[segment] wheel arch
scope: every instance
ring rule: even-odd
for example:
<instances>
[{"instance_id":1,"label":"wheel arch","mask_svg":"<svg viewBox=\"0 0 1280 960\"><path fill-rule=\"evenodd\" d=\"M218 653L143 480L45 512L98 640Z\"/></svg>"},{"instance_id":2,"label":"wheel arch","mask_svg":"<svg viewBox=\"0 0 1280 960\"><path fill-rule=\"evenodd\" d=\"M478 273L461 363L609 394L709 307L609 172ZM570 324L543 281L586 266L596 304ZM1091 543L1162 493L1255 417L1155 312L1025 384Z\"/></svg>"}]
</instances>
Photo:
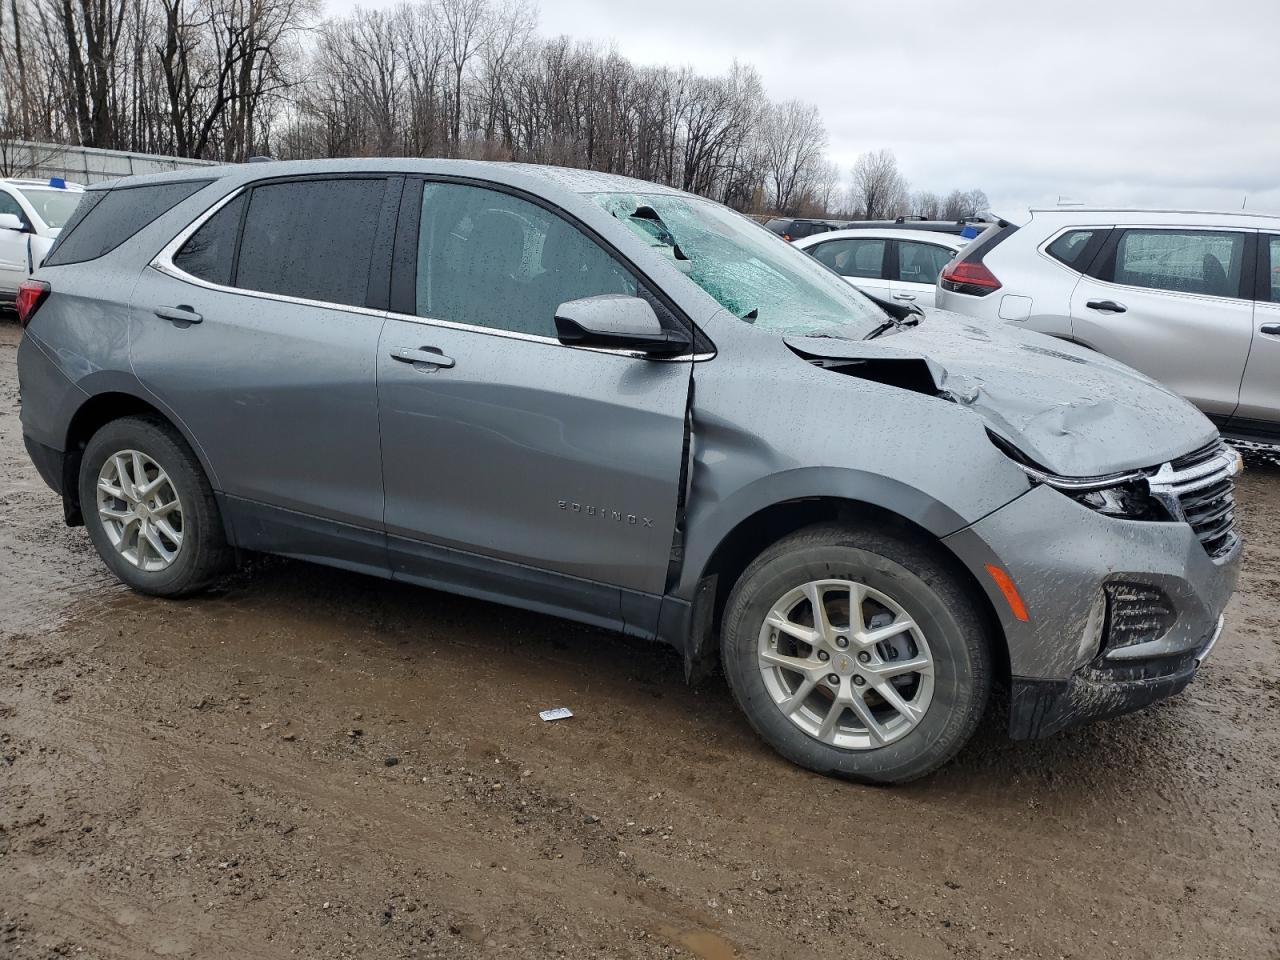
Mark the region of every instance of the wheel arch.
<instances>
[{"instance_id":1,"label":"wheel arch","mask_svg":"<svg viewBox=\"0 0 1280 960\"><path fill-rule=\"evenodd\" d=\"M118 386L88 396L76 409L69 419L64 442L62 488L66 523L73 526L83 525L82 506L79 501L79 476L84 450L94 434L108 423L130 416L149 416L161 421L176 432L194 453L216 494L219 489L216 477L202 449L177 418L167 412L152 399ZM232 532L224 513L224 525L229 542L233 543Z\"/></svg>"},{"instance_id":2,"label":"wheel arch","mask_svg":"<svg viewBox=\"0 0 1280 960\"><path fill-rule=\"evenodd\" d=\"M715 642L728 596L747 566L767 548L795 531L821 522L837 522L886 530L927 545L969 589L986 623L992 640L992 660L998 681L1009 680L1009 654L1005 632L989 595L971 569L952 551L943 538L966 524L957 516L954 523L925 524L949 513L945 508L913 516L880 503L851 496L825 494L792 497L771 502L738 519L720 538L696 568L696 576L686 568L684 582L690 585L689 613L683 645L687 678L694 680L712 673L718 662L719 643Z\"/></svg>"}]
</instances>

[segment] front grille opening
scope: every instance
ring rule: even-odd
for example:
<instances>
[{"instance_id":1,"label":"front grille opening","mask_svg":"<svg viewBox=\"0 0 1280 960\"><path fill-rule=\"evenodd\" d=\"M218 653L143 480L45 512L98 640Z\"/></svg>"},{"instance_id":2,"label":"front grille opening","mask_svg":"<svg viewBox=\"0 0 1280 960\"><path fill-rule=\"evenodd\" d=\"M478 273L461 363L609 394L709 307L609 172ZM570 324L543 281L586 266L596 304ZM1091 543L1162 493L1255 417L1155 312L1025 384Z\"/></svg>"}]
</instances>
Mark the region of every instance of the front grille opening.
<instances>
[{"instance_id":1,"label":"front grille opening","mask_svg":"<svg viewBox=\"0 0 1280 960\"><path fill-rule=\"evenodd\" d=\"M1107 596L1107 618L1103 636L1103 653L1159 639L1171 630L1176 621L1176 611L1172 602L1162 590L1152 585L1118 581L1112 581L1103 586Z\"/></svg>"},{"instance_id":2,"label":"front grille opening","mask_svg":"<svg viewBox=\"0 0 1280 960\"><path fill-rule=\"evenodd\" d=\"M1158 475L1152 481L1166 481L1165 491L1176 496L1183 518L1191 527L1207 553L1214 558L1225 555L1233 549L1238 541L1234 528L1234 484L1229 460L1219 459L1220 467L1215 473L1212 462L1229 449L1219 440L1215 441L1172 461L1162 472L1171 471L1173 476Z\"/></svg>"}]
</instances>

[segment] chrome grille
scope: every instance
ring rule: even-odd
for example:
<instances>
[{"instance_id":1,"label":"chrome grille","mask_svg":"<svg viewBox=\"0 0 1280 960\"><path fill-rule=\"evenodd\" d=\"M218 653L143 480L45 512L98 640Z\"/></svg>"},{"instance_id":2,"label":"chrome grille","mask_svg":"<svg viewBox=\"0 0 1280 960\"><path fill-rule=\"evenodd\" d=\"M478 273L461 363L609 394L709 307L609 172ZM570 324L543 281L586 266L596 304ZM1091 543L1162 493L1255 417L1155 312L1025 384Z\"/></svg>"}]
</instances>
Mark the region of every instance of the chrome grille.
<instances>
[{"instance_id":1,"label":"chrome grille","mask_svg":"<svg viewBox=\"0 0 1280 960\"><path fill-rule=\"evenodd\" d=\"M1239 454L1233 449L1219 441L1208 445L1162 466L1148 481L1152 494L1163 502L1174 517L1190 524L1207 553L1215 557L1228 553L1235 544L1233 478L1239 471L1241 462Z\"/></svg>"}]
</instances>

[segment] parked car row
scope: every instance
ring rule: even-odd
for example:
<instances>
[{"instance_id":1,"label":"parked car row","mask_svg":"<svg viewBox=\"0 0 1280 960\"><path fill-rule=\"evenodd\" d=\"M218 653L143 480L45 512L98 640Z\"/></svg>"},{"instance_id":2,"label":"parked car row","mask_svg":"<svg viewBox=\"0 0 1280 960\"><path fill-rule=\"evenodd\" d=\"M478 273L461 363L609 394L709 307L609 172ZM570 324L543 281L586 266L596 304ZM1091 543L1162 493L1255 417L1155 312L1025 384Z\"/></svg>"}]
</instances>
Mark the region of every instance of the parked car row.
<instances>
[{"instance_id":1,"label":"parked car row","mask_svg":"<svg viewBox=\"0 0 1280 960\"><path fill-rule=\"evenodd\" d=\"M1088 718L1125 712L1184 688L1217 641L1240 563L1232 484L1241 462L1206 418L1174 393L1102 354L1002 322L968 321L900 299L952 251L953 234L863 235L872 244L803 251L718 204L665 187L592 172L506 164L398 159L276 163L134 178L90 188L35 276L19 285L21 418L26 449L73 524L83 523L106 566L137 591L174 598L204 588L242 549L277 553L502 602L673 644L690 676L706 676L718 661L747 720L784 757L816 771L876 782L904 782L945 764L975 731L996 681L1008 684L1008 728L1015 737L1043 736ZM972 243L942 270L944 290L980 302L1003 289L998 253L1019 235L1001 228L1002 242ZM1116 259L1140 277L1185 273L1183 254L1152 243ZM848 280L888 282L884 300L867 299ZM1066 239L1048 257L1080 247Z\"/></svg>"}]
</instances>

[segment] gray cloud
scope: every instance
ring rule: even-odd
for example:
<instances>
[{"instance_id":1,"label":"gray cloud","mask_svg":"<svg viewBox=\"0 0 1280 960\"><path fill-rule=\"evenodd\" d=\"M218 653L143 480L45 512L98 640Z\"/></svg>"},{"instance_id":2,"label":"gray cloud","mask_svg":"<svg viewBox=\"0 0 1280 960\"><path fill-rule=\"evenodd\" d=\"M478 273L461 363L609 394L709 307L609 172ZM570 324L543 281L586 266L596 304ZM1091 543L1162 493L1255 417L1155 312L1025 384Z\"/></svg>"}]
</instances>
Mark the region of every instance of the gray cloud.
<instances>
[{"instance_id":1,"label":"gray cloud","mask_svg":"<svg viewBox=\"0 0 1280 960\"><path fill-rule=\"evenodd\" d=\"M1280 0L1076 0L1069 4L1013 0L911 0L650 0L643 4L587 0L541 0L540 32L611 44L639 64L690 65L705 73L725 72L735 59L757 67L773 99L802 98L818 105L831 136L830 156L846 169L863 149L892 148L913 189L982 188L1001 212L1054 201L1061 196L1088 203L1238 209L1280 211L1280 98L1273 73L1280 39ZM353 0L329 0L330 12L349 11Z\"/></svg>"}]
</instances>

